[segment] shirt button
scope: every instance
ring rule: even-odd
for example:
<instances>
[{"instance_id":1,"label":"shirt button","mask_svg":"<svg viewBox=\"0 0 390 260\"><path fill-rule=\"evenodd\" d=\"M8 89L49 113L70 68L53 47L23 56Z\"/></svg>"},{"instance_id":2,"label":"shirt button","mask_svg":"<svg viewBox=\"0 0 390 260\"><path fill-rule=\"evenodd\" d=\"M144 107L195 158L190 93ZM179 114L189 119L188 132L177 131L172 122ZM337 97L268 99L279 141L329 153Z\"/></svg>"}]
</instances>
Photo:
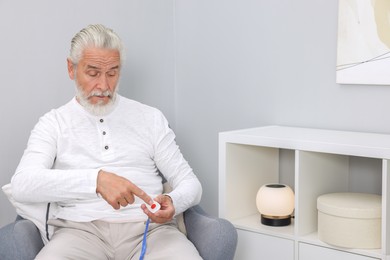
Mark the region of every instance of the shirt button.
<instances>
[{"instance_id":1,"label":"shirt button","mask_svg":"<svg viewBox=\"0 0 390 260\"><path fill-rule=\"evenodd\" d=\"M106 135L106 131L103 131L102 134L105 135Z\"/></svg>"},{"instance_id":2,"label":"shirt button","mask_svg":"<svg viewBox=\"0 0 390 260\"><path fill-rule=\"evenodd\" d=\"M109 149L109 146L106 146L104 147L106 151L107 150Z\"/></svg>"},{"instance_id":3,"label":"shirt button","mask_svg":"<svg viewBox=\"0 0 390 260\"><path fill-rule=\"evenodd\" d=\"M98 120L102 123L105 121L102 119Z\"/></svg>"}]
</instances>

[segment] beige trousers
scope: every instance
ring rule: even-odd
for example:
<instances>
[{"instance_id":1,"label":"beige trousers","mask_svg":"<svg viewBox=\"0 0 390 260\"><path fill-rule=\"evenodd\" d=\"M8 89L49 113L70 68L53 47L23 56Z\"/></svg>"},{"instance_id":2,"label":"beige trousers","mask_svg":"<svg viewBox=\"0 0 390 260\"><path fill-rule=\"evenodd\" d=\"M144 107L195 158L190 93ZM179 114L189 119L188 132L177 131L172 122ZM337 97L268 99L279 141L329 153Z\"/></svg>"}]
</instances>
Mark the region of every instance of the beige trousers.
<instances>
[{"instance_id":1,"label":"beige trousers","mask_svg":"<svg viewBox=\"0 0 390 260\"><path fill-rule=\"evenodd\" d=\"M98 260L102 259L113 260L138 260L141 252L143 236L145 226L145 222L123 223L110 223L102 221L97 221L82 223L63 220L52 220L48 223L55 226L54 233L51 239L36 257L37 260L62 260L66 259L79 260ZM197 260L202 259L199 255L194 245L188 240L184 234L179 231L174 223L161 225L150 222L147 240L147 247L144 260L161 259L178 260L186 259Z\"/></svg>"}]
</instances>

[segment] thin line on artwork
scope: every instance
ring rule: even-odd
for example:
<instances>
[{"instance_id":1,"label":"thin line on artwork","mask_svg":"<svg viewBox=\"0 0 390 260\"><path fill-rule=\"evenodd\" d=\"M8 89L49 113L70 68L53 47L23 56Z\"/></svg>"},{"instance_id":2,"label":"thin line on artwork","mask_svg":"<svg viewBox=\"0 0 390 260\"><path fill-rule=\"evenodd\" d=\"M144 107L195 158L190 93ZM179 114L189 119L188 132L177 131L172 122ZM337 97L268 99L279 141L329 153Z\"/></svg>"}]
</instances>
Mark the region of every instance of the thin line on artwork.
<instances>
[{"instance_id":1,"label":"thin line on artwork","mask_svg":"<svg viewBox=\"0 0 390 260\"><path fill-rule=\"evenodd\" d=\"M381 60L388 59L390 58L390 56L385 56L386 55L390 54L390 51L387 52L373 58L364 61L353 63L337 65L336 67L336 71L338 71L348 69L356 66L361 65L365 63L377 61ZM383 57L384 55L385 57Z\"/></svg>"}]
</instances>

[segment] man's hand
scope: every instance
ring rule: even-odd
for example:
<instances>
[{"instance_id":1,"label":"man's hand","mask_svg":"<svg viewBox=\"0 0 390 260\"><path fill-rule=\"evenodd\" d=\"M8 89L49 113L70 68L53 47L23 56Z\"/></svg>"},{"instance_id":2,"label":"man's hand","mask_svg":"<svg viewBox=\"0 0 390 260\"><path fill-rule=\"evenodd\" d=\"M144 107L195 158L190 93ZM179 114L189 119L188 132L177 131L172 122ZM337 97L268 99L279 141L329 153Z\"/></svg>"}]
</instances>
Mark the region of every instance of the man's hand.
<instances>
[{"instance_id":1,"label":"man's hand","mask_svg":"<svg viewBox=\"0 0 390 260\"><path fill-rule=\"evenodd\" d=\"M122 205L124 207L130 204L134 203L134 195L142 199L146 203L150 205L152 203L152 199L142 190L137 186L127 179L112 173L100 170L98 174L97 181L97 185L96 192L100 194L114 209L119 209Z\"/></svg>"},{"instance_id":2,"label":"man's hand","mask_svg":"<svg viewBox=\"0 0 390 260\"><path fill-rule=\"evenodd\" d=\"M153 199L161 205L161 206L160 210L155 213L150 212L147 208L145 204L142 204L141 207L146 215L150 218L153 222L162 224L171 221L173 218L175 213L175 209L173 205L172 199L169 196L165 195L160 195Z\"/></svg>"}]
</instances>

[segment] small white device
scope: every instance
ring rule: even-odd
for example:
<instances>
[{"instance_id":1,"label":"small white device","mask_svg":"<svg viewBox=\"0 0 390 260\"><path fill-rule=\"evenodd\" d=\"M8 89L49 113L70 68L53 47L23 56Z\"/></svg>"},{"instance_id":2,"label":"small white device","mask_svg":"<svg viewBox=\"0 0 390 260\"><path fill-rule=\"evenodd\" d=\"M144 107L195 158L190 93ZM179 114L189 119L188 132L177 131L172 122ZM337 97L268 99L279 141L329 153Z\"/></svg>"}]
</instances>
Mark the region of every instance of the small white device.
<instances>
[{"instance_id":1,"label":"small white device","mask_svg":"<svg viewBox=\"0 0 390 260\"><path fill-rule=\"evenodd\" d=\"M154 213L158 211L161 207L161 206L158 202L154 201L153 202L151 205L147 204L146 205L146 206L150 212Z\"/></svg>"}]
</instances>

